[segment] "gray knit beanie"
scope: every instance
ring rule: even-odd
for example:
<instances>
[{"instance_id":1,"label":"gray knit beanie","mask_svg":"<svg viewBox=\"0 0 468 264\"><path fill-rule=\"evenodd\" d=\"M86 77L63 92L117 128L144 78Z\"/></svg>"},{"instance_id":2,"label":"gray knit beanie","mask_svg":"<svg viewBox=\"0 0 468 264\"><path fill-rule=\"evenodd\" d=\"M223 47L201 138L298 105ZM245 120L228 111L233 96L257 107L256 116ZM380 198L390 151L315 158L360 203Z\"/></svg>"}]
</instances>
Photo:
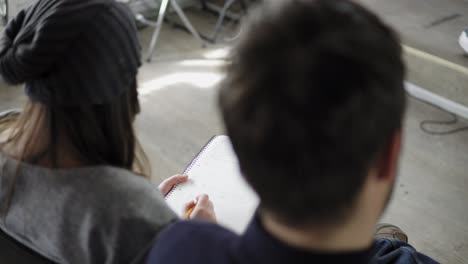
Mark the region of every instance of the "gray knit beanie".
<instances>
[{"instance_id":1,"label":"gray knit beanie","mask_svg":"<svg viewBox=\"0 0 468 264\"><path fill-rule=\"evenodd\" d=\"M49 105L70 106L101 104L109 102L130 89L135 80L138 69L141 65L141 49L137 36L137 29L131 12L126 6L113 0L38 0L35 4L19 13L6 27L0 38L0 74L7 83L14 84L25 83L26 94L33 100Z\"/></svg>"}]
</instances>

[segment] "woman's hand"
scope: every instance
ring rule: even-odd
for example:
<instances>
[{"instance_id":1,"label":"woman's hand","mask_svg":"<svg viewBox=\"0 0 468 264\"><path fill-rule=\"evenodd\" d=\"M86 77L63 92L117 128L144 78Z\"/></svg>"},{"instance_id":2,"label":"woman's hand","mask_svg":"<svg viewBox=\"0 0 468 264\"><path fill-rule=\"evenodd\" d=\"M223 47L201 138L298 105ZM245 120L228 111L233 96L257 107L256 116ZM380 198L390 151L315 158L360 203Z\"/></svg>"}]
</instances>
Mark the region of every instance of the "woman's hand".
<instances>
[{"instance_id":1,"label":"woman's hand","mask_svg":"<svg viewBox=\"0 0 468 264\"><path fill-rule=\"evenodd\" d=\"M214 223L217 223L216 216L214 211L214 207L212 202L206 194L202 194L204 195L199 195L195 200L188 202L185 206L184 210L183 215L187 215L187 214L193 207L193 211L189 214L188 218L191 219L199 219Z\"/></svg>"},{"instance_id":2,"label":"woman's hand","mask_svg":"<svg viewBox=\"0 0 468 264\"><path fill-rule=\"evenodd\" d=\"M188 176L186 175L174 175L167 179L162 182L158 187L162 194L165 196L168 194L175 185L186 182L188 180Z\"/></svg>"}]
</instances>

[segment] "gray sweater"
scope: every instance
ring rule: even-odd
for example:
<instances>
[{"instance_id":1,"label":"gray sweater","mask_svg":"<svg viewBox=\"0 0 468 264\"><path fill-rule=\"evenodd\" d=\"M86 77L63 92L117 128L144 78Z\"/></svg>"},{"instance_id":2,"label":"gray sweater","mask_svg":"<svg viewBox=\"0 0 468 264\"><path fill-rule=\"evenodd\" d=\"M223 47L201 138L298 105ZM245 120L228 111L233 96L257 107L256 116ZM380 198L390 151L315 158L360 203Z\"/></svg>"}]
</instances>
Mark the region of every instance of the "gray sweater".
<instances>
[{"instance_id":1,"label":"gray sweater","mask_svg":"<svg viewBox=\"0 0 468 264\"><path fill-rule=\"evenodd\" d=\"M176 215L166 205L164 199L158 189L148 181L125 170L109 167L93 167L63 170L53 170L22 163L18 166L18 162L0 152L0 210L10 196L10 185L15 186L8 213L0 215L0 228L15 239L46 257L58 263L84 264L89 263L139 263L163 227L176 219Z\"/></svg>"}]
</instances>

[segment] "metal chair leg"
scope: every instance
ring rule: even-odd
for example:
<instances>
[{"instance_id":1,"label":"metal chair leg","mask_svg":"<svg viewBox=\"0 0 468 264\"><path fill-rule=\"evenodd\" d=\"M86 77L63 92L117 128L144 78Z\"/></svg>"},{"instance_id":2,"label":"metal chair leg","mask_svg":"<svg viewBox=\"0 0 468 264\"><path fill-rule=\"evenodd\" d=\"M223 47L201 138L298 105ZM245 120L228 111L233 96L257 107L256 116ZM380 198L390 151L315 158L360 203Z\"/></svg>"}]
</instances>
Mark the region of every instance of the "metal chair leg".
<instances>
[{"instance_id":1,"label":"metal chair leg","mask_svg":"<svg viewBox=\"0 0 468 264\"><path fill-rule=\"evenodd\" d=\"M189 20L186 16L182 9L179 5L175 0L171 0L171 6L176 12L184 24L185 26L197 40L201 43L204 48L205 44L205 43L198 32L193 26Z\"/></svg>"},{"instance_id":2,"label":"metal chair leg","mask_svg":"<svg viewBox=\"0 0 468 264\"><path fill-rule=\"evenodd\" d=\"M154 53L154 52L159 36L164 20L165 14L166 14L169 3L172 0L162 0L161 3L154 33L153 34L150 46L148 52L147 61L150 62Z\"/></svg>"},{"instance_id":3,"label":"metal chair leg","mask_svg":"<svg viewBox=\"0 0 468 264\"><path fill-rule=\"evenodd\" d=\"M221 30L222 24L224 21L226 14L230 7L234 4L236 0L228 0L225 4L222 10L221 9L220 15L216 24L215 29L211 37L211 39L215 42L216 42L218 37Z\"/></svg>"}]
</instances>

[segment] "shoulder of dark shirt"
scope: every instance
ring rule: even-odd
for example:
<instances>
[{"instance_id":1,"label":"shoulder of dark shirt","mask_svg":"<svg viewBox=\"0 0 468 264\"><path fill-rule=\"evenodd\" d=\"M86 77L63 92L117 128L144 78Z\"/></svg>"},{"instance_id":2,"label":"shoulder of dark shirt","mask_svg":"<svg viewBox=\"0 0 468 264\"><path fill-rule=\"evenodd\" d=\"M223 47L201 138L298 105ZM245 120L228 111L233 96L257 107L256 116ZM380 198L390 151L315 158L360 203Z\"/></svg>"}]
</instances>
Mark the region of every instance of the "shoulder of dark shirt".
<instances>
[{"instance_id":1,"label":"shoulder of dark shirt","mask_svg":"<svg viewBox=\"0 0 468 264\"><path fill-rule=\"evenodd\" d=\"M209 223L204 221L191 220L189 221L179 221L169 226L161 232L149 254L147 264L162 263L181 263L185 262L192 263L226 263L221 260L229 258L228 249L232 242L236 241L238 235L216 224Z\"/></svg>"}]
</instances>

